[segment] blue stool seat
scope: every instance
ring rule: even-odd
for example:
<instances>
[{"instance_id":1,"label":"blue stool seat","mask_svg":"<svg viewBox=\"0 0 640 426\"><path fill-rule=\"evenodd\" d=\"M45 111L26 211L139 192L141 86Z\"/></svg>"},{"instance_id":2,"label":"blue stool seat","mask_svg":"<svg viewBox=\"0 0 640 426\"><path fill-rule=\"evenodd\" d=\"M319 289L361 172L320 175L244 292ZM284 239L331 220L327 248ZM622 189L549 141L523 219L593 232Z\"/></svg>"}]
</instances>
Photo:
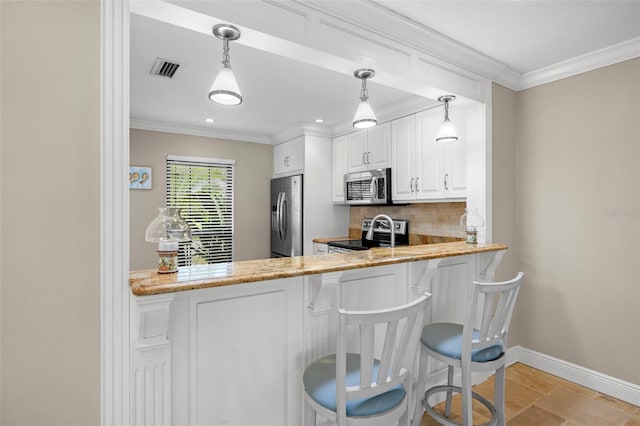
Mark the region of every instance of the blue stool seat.
<instances>
[{"instance_id":1,"label":"blue stool seat","mask_svg":"<svg viewBox=\"0 0 640 426\"><path fill-rule=\"evenodd\" d=\"M423 327L421 338L421 342L427 347L435 352L450 358L461 359L463 325L455 323L433 323ZM502 345L495 345L483 349L473 350L471 356L472 362L485 362L497 359L503 354L503 349ZM474 328L473 339L478 339L480 332Z\"/></svg>"},{"instance_id":2,"label":"blue stool seat","mask_svg":"<svg viewBox=\"0 0 640 426\"><path fill-rule=\"evenodd\" d=\"M334 353L318 360L306 368L303 377L303 383L306 391L315 402L330 410L336 411L336 357ZM405 391L401 384L387 392L370 398L347 401L346 408L347 416L370 416L382 413L397 406L403 399ZM360 355L352 353L346 353L346 386L358 386L360 382ZM379 367L379 361L375 360L371 381L373 382L377 376Z\"/></svg>"}]
</instances>

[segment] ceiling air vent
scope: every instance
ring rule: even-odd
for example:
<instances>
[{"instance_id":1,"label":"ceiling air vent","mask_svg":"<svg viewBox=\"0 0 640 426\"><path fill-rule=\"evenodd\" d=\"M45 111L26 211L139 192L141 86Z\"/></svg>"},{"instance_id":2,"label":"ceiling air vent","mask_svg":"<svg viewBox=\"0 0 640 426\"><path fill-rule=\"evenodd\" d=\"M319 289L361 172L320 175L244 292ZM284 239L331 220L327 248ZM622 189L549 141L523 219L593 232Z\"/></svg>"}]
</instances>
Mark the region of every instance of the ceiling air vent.
<instances>
[{"instance_id":1,"label":"ceiling air vent","mask_svg":"<svg viewBox=\"0 0 640 426\"><path fill-rule=\"evenodd\" d=\"M181 65L174 61L169 61L161 58L157 58L151 70L151 74L171 78L174 76L178 69Z\"/></svg>"}]
</instances>

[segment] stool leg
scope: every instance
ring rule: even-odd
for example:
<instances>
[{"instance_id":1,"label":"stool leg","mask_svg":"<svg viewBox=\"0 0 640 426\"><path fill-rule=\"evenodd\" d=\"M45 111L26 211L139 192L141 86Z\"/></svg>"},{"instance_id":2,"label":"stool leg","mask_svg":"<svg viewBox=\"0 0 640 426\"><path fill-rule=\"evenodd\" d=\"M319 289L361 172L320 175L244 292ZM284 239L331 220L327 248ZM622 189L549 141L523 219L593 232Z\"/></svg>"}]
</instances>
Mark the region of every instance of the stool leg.
<instances>
[{"instance_id":1,"label":"stool leg","mask_svg":"<svg viewBox=\"0 0 640 426\"><path fill-rule=\"evenodd\" d=\"M307 403L305 403L304 406L304 426L315 426L316 424L316 414L314 408Z\"/></svg>"},{"instance_id":2,"label":"stool leg","mask_svg":"<svg viewBox=\"0 0 640 426\"><path fill-rule=\"evenodd\" d=\"M505 421L505 366L503 365L496 370L495 382L494 401L494 405L497 413L498 419L498 425L503 426L506 424Z\"/></svg>"},{"instance_id":3,"label":"stool leg","mask_svg":"<svg viewBox=\"0 0 640 426\"><path fill-rule=\"evenodd\" d=\"M416 401L414 415L413 413L412 424L414 426L418 426L421 422L425 407L427 403L426 398L424 398L425 394L427 369L428 357L425 351L421 347L419 355L419 365L418 382L417 382L415 399L422 397L422 401Z\"/></svg>"},{"instance_id":4,"label":"stool leg","mask_svg":"<svg viewBox=\"0 0 640 426\"><path fill-rule=\"evenodd\" d=\"M472 407L472 394L471 371L470 365L464 365L467 363L463 362L461 370L462 370L461 390L462 404L462 408L463 426L473 426Z\"/></svg>"},{"instance_id":5,"label":"stool leg","mask_svg":"<svg viewBox=\"0 0 640 426\"><path fill-rule=\"evenodd\" d=\"M451 414L452 391L450 390L448 391L447 392L446 399L444 417L449 418ZM448 374L447 385L452 387L453 383L453 379L454 367L450 365L449 367L448 365Z\"/></svg>"}]
</instances>

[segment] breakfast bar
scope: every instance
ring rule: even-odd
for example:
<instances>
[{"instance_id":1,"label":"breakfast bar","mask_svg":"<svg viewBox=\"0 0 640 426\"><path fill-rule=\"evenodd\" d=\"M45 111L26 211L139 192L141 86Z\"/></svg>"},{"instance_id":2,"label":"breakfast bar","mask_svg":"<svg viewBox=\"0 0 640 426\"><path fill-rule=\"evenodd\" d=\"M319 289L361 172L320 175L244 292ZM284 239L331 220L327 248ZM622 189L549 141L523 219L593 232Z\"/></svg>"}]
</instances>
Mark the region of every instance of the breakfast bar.
<instances>
[{"instance_id":1,"label":"breakfast bar","mask_svg":"<svg viewBox=\"0 0 640 426\"><path fill-rule=\"evenodd\" d=\"M335 350L337 309L378 309L404 304L427 292L433 294L425 322L457 320L462 317L473 280L493 281L496 268L508 247L500 244L467 244L463 242L370 249L357 252L246 261L181 268L174 274L159 274L154 270L133 271L130 275L132 298L132 418L134 424L222 424L299 425L302 421L302 370L311 362ZM446 375L442 366L433 363L428 369L428 383L442 381Z\"/></svg>"}]
</instances>

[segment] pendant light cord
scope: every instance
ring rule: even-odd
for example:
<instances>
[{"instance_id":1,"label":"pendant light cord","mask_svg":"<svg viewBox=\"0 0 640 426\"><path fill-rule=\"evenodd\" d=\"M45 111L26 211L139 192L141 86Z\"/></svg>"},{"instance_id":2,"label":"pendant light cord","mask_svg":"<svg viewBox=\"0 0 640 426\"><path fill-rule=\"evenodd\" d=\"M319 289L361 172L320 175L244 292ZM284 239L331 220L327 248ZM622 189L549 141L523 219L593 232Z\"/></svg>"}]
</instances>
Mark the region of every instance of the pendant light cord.
<instances>
[{"instance_id":1,"label":"pendant light cord","mask_svg":"<svg viewBox=\"0 0 640 426\"><path fill-rule=\"evenodd\" d=\"M223 58L222 63L225 68L231 68L230 64L229 45L229 41L228 37L224 37L223 40Z\"/></svg>"},{"instance_id":2,"label":"pendant light cord","mask_svg":"<svg viewBox=\"0 0 640 426\"><path fill-rule=\"evenodd\" d=\"M362 86L360 98L361 101L366 101L368 98L368 91L366 85L366 78L362 78Z\"/></svg>"}]
</instances>

